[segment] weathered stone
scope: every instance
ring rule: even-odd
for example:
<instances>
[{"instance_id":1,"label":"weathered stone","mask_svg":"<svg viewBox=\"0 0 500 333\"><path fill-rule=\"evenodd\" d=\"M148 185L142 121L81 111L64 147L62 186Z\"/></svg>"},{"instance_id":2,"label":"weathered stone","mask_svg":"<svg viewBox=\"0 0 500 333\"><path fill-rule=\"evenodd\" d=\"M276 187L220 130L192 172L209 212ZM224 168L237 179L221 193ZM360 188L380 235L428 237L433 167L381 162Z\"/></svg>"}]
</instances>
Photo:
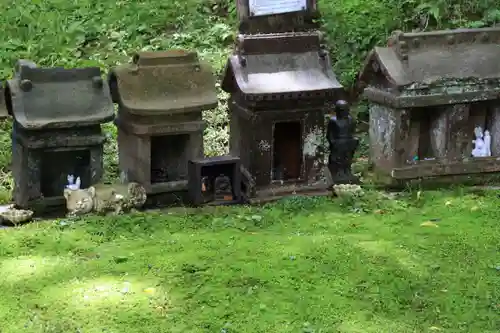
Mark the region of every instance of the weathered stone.
<instances>
[{"instance_id":1,"label":"weathered stone","mask_svg":"<svg viewBox=\"0 0 500 333\"><path fill-rule=\"evenodd\" d=\"M110 71L109 80L114 102L118 104L118 115L115 121L118 131L119 160L120 168L127 176L128 181L136 182L143 185L149 195L183 191L187 193L188 170L187 165L189 160L203 157L203 132L206 124L202 119L202 111L215 108L218 104L215 86L215 79L208 64L199 60L197 53L178 50L161 52L142 52L134 56L132 64L123 65Z\"/></svg>"},{"instance_id":2,"label":"weathered stone","mask_svg":"<svg viewBox=\"0 0 500 333\"><path fill-rule=\"evenodd\" d=\"M234 156L240 156L242 164L255 179L256 195L273 192L273 196L279 197L278 193L286 194L310 191L316 185L324 163L325 117L328 105L343 97L343 89L331 69L330 59L322 44L321 34L316 32L292 33L245 35L239 35L235 53L229 59L226 67L222 84L222 88L231 94L229 103L230 119L230 153Z\"/></svg>"},{"instance_id":3,"label":"weathered stone","mask_svg":"<svg viewBox=\"0 0 500 333\"><path fill-rule=\"evenodd\" d=\"M50 206L64 207L63 191L69 174L81 177L83 187L87 187L99 181L103 173L103 143L105 138L99 125L114 119L113 105L108 85L102 84L100 68L65 69L61 68L39 68L31 61L21 60L17 63L13 79L8 81L5 90L5 102L8 112L14 119L12 134L12 170L15 184L13 194L16 205L43 211Z\"/></svg>"},{"instance_id":4,"label":"weathered stone","mask_svg":"<svg viewBox=\"0 0 500 333\"><path fill-rule=\"evenodd\" d=\"M500 156L500 103L496 104L491 105L491 113L490 124L489 128L491 133L492 133L492 141L491 146L492 156Z\"/></svg>"},{"instance_id":5,"label":"weathered stone","mask_svg":"<svg viewBox=\"0 0 500 333\"><path fill-rule=\"evenodd\" d=\"M359 144L359 140L354 135L356 124L349 112L349 107L346 101L337 101L335 108L335 116L331 117L328 124L327 132L327 136L330 148L329 162L328 166L331 175L333 184L355 184L359 182L358 178L354 176L351 169L351 165L353 161L354 154Z\"/></svg>"},{"instance_id":6,"label":"weathered stone","mask_svg":"<svg viewBox=\"0 0 500 333\"><path fill-rule=\"evenodd\" d=\"M375 167L397 179L409 179L423 177L453 175L500 171L500 163L497 159L500 153L500 118L496 110L500 102L500 28L467 29L414 33L394 32L389 39L387 47L376 47L369 55L358 79L370 104L370 132L371 158ZM473 134L476 125L491 132L493 157L471 158Z\"/></svg>"}]
</instances>

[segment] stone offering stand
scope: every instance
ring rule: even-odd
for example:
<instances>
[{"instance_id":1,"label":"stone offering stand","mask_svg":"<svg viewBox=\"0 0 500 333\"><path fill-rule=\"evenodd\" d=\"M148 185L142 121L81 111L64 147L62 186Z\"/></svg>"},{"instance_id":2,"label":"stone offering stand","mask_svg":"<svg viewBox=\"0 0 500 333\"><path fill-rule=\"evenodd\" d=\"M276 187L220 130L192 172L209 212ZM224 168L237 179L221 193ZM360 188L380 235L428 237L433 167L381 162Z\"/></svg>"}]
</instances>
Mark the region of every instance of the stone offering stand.
<instances>
[{"instance_id":1,"label":"stone offering stand","mask_svg":"<svg viewBox=\"0 0 500 333\"><path fill-rule=\"evenodd\" d=\"M234 51L228 60L221 87L230 94L230 155L206 158L203 153L203 133L206 126L201 114L214 108L218 105L214 75L209 65L199 59L196 52L177 50L137 53L130 63L110 70L106 81L98 68L41 68L28 61L20 60L16 66L15 76L2 87L5 114L13 117L12 146L12 168L15 185L13 198L16 207L44 213L50 207L65 207L64 190L70 177L80 178L82 189L99 184L103 173L103 144L105 140L100 124L114 120L118 134L119 168L126 181L140 184L145 190L149 204L156 207L170 204L215 205L264 202L295 194L329 194L331 185L322 176L327 167L325 150L327 114L345 94L333 72L328 51L316 20L318 16L315 0L281 1L279 7L272 1L247 1L238 1L240 25ZM345 139L343 135L329 135ZM119 107L115 116L115 104Z\"/></svg>"}]
</instances>

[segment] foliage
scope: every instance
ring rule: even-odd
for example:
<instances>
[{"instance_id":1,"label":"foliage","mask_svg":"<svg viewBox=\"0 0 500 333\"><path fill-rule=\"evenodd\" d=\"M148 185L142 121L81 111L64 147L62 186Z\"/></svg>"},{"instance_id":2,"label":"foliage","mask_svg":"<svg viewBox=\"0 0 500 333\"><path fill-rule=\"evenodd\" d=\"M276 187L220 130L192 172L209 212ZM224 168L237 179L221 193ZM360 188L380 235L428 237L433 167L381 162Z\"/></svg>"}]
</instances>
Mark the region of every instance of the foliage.
<instances>
[{"instance_id":1,"label":"foliage","mask_svg":"<svg viewBox=\"0 0 500 333\"><path fill-rule=\"evenodd\" d=\"M61 220L0 230L0 325L3 333L24 332L287 332L497 332L500 291L498 245L500 213L495 192L481 196L464 193L410 192L391 198L367 190L362 210L345 211L345 202L332 202L330 198L293 198L265 207L215 208L212 212L182 209L112 218L93 217L82 220Z\"/></svg>"},{"instance_id":2,"label":"foliage","mask_svg":"<svg viewBox=\"0 0 500 333\"><path fill-rule=\"evenodd\" d=\"M354 81L369 51L376 45L384 45L389 34L394 30L411 31L426 31L438 29L478 27L492 26L500 22L500 3L495 0L485 0L481 1L467 0L388 0L381 1L374 0L337 0L333 1L320 1L321 9L324 19L324 30L328 34L336 71L345 85L350 86Z\"/></svg>"}]
</instances>

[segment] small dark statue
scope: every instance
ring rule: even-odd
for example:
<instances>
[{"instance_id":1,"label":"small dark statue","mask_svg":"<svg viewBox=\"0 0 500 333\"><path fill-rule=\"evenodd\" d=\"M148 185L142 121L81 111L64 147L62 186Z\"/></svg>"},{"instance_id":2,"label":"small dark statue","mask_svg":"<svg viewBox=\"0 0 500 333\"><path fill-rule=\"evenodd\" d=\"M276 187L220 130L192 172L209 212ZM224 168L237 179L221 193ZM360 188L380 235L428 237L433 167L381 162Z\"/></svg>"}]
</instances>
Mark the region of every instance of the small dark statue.
<instances>
[{"instance_id":1,"label":"small dark statue","mask_svg":"<svg viewBox=\"0 0 500 333\"><path fill-rule=\"evenodd\" d=\"M330 147L330 151L328 167L332 177L333 184L355 184L359 183L359 179L352 174L351 166L354 154L359 144L359 140L353 136L356 125L349 113L349 106L346 101L340 100L335 104L335 115L330 118L327 130L327 137Z\"/></svg>"},{"instance_id":2,"label":"small dark statue","mask_svg":"<svg viewBox=\"0 0 500 333\"><path fill-rule=\"evenodd\" d=\"M201 184L201 189L203 202L206 203L214 200L214 195L212 187L210 183L210 181L209 177L202 177Z\"/></svg>"},{"instance_id":3,"label":"small dark statue","mask_svg":"<svg viewBox=\"0 0 500 333\"><path fill-rule=\"evenodd\" d=\"M230 176L229 177L222 174L221 175L215 178L214 185L214 191L215 201L232 201L233 199L233 193Z\"/></svg>"}]
</instances>

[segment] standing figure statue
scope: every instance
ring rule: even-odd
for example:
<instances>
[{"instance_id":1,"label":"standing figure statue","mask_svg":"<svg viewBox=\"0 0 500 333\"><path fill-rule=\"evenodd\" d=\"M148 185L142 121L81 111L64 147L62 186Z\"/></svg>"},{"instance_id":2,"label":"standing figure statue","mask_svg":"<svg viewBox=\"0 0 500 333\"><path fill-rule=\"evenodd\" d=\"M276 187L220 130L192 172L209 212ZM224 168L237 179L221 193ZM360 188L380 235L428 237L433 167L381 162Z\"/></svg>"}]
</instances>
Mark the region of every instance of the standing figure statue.
<instances>
[{"instance_id":1,"label":"standing figure statue","mask_svg":"<svg viewBox=\"0 0 500 333\"><path fill-rule=\"evenodd\" d=\"M359 183L359 179L352 174L351 166L354 154L359 144L359 140L354 135L356 125L350 114L349 106L347 102L343 100L339 100L335 105L335 115L330 118L327 130L327 138L329 143L330 151L328 167L332 177L333 184L355 184Z\"/></svg>"}]
</instances>

